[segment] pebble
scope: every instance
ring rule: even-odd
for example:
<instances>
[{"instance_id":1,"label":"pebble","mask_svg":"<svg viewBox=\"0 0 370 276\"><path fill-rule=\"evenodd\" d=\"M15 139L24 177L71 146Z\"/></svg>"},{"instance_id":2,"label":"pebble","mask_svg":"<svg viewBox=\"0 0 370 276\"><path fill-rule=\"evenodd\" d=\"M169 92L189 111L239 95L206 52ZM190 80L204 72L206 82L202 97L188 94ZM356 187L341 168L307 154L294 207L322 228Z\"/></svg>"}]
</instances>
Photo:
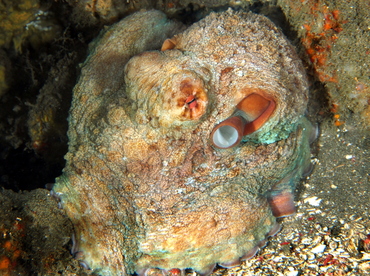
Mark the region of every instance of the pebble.
<instances>
[{"instance_id":1,"label":"pebble","mask_svg":"<svg viewBox=\"0 0 370 276\"><path fill-rule=\"evenodd\" d=\"M312 239L310 238L303 238L301 242L303 244L308 245L312 243Z\"/></svg>"},{"instance_id":2,"label":"pebble","mask_svg":"<svg viewBox=\"0 0 370 276\"><path fill-rule=\"evenodd\" d=\"M308 254L308 260L313 260L317 257L315 255L311 253L312 254Z\"/></svg>"},{"instance_id":3,"label":"pebble","mask_svg":"<svg viewBox=\"0 0 370 276\"><path fill-rule=\"evenodd\" d=\"M336 242L335 241L331 241L329 244L330 249L335 250L338 246Z\"/></svg>"},{"instance_id":4,"label":"pebble","mask_svg":"<svg viewBox=\"0 0 370 276\"><path fill-rule=\"evenodd\" d=\"M294 268L290 267L288 268L289 272L285 275L290 276L297 276L298 275L298 271L293 269Z\"/></svg>"},{"instance_id":5,"label":"pebble","mask_svg":"<svg viewBox=\"0 0 370 276\"><path fill-rule=\"evenodd\" d=\"M361 260L363 261L364 260L370 260L370 253L363 253Z\"/></svg>"},{"instance_id":6,"label":"pebble","mask_svg":"<svg viewBox=\"0 0 370 276\"><path fill-rule=\"evenodd\" d=\"M325 251L326 245L322 244L320 244L315 247L311 249L311 252L315 254L321 253Z\"/></svg>"},{"instance_id":7,"label":"pebble","mask_svg":"<svg viewBox=\"0 0 370 276\"><path fill-rule=\"evenodd\" d=\"M304 199L304 203L305 202L311 205L311 206L315 206L316 207L320 206L320 204L322 200L315 196L314 196Z\"/></svg>"},{"instance_id":8,"label":"pebble","mask_svg":"<svg viewBox=\"0 0 370 276\"><path fill-rule=\"evenodd\" d=\"M359 269L361 269L361 270L369 272L370 270L370 262L367 262L359 264Z\"/></svg>"}]
</instances>

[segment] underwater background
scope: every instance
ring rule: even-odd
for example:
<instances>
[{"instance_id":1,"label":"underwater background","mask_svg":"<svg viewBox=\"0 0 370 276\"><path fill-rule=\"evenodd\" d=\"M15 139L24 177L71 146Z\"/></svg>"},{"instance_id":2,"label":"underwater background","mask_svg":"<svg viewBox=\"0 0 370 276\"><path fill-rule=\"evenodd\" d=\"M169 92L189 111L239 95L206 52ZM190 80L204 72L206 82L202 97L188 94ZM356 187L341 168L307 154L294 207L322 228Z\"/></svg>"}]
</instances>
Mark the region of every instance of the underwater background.
<instances>
[{"instance_id":1,"label":"underwater background","mask_svg":"<svg viewBox=\"0 0 370 276\"><path fill-rule=\"evenodd\" d=\"M307 117L319 126L319 136L314 145L311 161L314 165L312 173L298 185L295 199L298 209L295 216L280 219L284 229L276 236L270 238L268 244L255 257L236 268L215 270L214 275L370 275L370 221L369 216L370 164L370 5L369 1L282 0L278 1L126 1L120 0L100 1L76 0L56 1L24 0L12 1L2 0L0 4L0 229L0 275L90 275L89 271L83 268L71 255L73 226L49 191L57 176L61 174L67 149L67 119L74 87L80 72L80 65L86 58L89 43L106 27L141 9L157 9L166 13L168 17L190 25L213 11L223 11L230 7L236 10L248 10L269 17L283 32L294 45L303 61L310 79L310 96Z\"/></svg>"}]
</instances>

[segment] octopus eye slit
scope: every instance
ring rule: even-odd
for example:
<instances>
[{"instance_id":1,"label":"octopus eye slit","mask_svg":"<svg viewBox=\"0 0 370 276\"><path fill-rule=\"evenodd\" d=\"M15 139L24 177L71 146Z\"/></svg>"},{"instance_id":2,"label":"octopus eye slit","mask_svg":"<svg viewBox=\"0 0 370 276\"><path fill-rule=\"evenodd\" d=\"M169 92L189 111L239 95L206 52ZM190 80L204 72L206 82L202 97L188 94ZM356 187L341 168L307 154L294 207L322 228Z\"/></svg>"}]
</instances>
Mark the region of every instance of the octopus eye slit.
<instances>
[{"instance_id":1,"label":"octopus eye slit","mask_svg":"<svg viewBox=\"0 0 370 276\"><path fill-rule=\"evenodd\" d=\"M189 95L191 96L188 96L185 102L188 105L189 109L192 109L196 107L197 105L197 100L194 95Z\"/></svg>"}]
</instances>

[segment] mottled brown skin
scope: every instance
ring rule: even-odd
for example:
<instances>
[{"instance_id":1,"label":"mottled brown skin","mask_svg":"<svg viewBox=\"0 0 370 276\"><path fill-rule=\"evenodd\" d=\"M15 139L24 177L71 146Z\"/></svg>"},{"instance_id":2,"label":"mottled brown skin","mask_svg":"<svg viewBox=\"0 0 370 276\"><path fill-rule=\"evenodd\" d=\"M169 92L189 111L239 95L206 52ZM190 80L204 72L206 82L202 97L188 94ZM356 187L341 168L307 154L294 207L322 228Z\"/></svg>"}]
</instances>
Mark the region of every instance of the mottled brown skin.
<instances>
[{"instance_id":1,"label":"mottled brown skin","mask_svg":"<svg viewBox=\"0 0 370 276\"><path fill-rule=\"evenodd\" d=\"M138 12L110 28L92 46L90 55L83 67L79 82L75 87L69 122L69 151L66 156L67 164L63 174L57 181L54 191L60 196L62 205L75 226L75 256L101 275L124 275L135 272L143 273L147 268L173 269L191 268L202 273L208 273L214 264L234 262L253 248L274 228L275 220L267 199L272 194L292 189L291 183L300 177L309 160L309 152L307 128L302 117L306 107L307 85L303 68L289 43L268 19L253 14L229 12L213 14L171 39L175 43L174 48L163 51L143 51L159 49L165 39L180 31L181 26L167 20L159 11ZM275 99L277 107L272 116L262 128L244 140L250 140L230 149L222 150L212 147L210 135L215 125L232 115L238 102L252 91L262 91ZM198 103L190 108L186 101L190 95L194 95Z\"/></svg>"}]
</instances>

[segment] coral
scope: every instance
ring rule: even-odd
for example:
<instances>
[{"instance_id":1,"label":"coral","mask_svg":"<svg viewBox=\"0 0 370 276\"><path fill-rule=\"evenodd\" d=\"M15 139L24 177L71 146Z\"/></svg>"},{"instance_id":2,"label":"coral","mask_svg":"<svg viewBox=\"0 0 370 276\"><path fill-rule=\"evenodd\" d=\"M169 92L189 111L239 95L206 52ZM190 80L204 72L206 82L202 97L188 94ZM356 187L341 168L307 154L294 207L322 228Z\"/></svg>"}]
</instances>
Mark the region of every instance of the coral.
<instances>
[{"instance_id":1,"label":"coral","mask_svg":"<svg viewBox=\"0 0 370 276\"><path fill-rule=\"evenodd\" d=\"M288 1L280 0L279 4L299 35L315 75L326 87L331 105L336 105L336 114L334 114L334 123L337 127L344 125L347 119L361 123L367 129L370 124L369 108L370 96L369 67L370 61L369 48L370 40L367 34L370 21L367 12L370 7L368 1L353 1L350 6L346 1L337 1L330 3L322 1L306 0Z\"/></svg>"},{"instance_id":2,"label":"coral","mask_svg":"<svg viewBox=\"0 0 370 276\"><path fill-rule=\"evenodd\" d=\"M8 82L8 78L10 77L6 76L9 74L10 62L6 54L3 50L0 49L0 99L2 95L6 93L7 90L9 85Z\"/></svg>"},{"instance_id":3,"label":"coral","mask_svg":"<svg viewBox=\"0 0 370 276\"><path fill-rule=\"evenodd\" d=\"M336 76L336 72L327 72L326 69L329 56L331 53L331 49L338 38L339 33L343 30L342 25L346 23L346 21L340 19L340 10L329 10L329 7L316 1L311 8L311 13L314 17L323 18L323 24L314 24L317 22L302 24L306 31L306 33L302 39L302 43L312 63L316 73L321 82L326 82L325 81L337 83L338 81Z\"/></svg>"},{"instance_id":4,"label":"coral","mask_svg":"<svg viewBox=\"0 0 370 276\"><path fill-rule=\"evenodd\" d=\"M58 271L60 267L65 267L68 260L68 251L65 247L69 240L69 236L73 226L57 207L57 205L46 189L39 189L31 192L15 193L9 190L0 190L0 229L1 233L0 240L0 275L29 275L35 272L45 275L51 275L54 271ZM53 259L53 263L49 262Z\"/></svg>"},{"instance_id":5,"label":"coral","mask_svg":"<svg viewBox=\"0 0 370 276\"><path fill-rule=\"evenodd\" d=\"M76 71L72 69L77 62L77 55L70 54L57 62L55 66L49 70L49 75L44 85L40 90L35 104L30 107L27 123L30 140L30 146L36 153L41 155L51 163L56 161L58 156L61 158L66 151L66 144L65 146L67 126L65 119L68 115L69 102L71 101L71 91L75 82L76 75Z\"/></svg>"},{"instance_id":6,"label":"coral","mask_svg":"<svg viewBox=\"0 0 370 276\"><path fill-rule=\"evenodd\" d=\"M60 204L74 224L75 234L72 252L85 266L102 275L124 275L136 272L141 275L163 270L176 273L188 267L206 275L218 264L224 267L232 267L251 257L266 244L266 238L280 230L276 217L294 214L293 191L294 185L310 165L309 143L314 129L303 115L307 107L308 87L304 69L292 46L273 23L263 16L229 10L221 13L213 13L183 31L184 27L168 19L160 11L147 11L135 13L109 28L92 43L89 55L83 66L79 82L74 88L69 120L69 151L66 156L67 163L62 176L57 179L53 191L60 199ZM211 143L211 134L216 125L234 115L255 126L242 134L244 140L230 149L218 149Z\"/></svg>"},{"instance_id":7,"label":"coral","mask_svg":"<svg viewBox=\"0 0 370 276\"><path fill-rule=\"evenodd\" d=\"M2 1L0 4L0 46L8 48L12 43L16 51L21 52L23 43L26 41L30 41L36 49L41 43L49 42L59 35L59 26L51 18L49 12L46 12L41 9L41 5L39 0L19 0L15 1Z\"/></svg>"}]
</instances>

